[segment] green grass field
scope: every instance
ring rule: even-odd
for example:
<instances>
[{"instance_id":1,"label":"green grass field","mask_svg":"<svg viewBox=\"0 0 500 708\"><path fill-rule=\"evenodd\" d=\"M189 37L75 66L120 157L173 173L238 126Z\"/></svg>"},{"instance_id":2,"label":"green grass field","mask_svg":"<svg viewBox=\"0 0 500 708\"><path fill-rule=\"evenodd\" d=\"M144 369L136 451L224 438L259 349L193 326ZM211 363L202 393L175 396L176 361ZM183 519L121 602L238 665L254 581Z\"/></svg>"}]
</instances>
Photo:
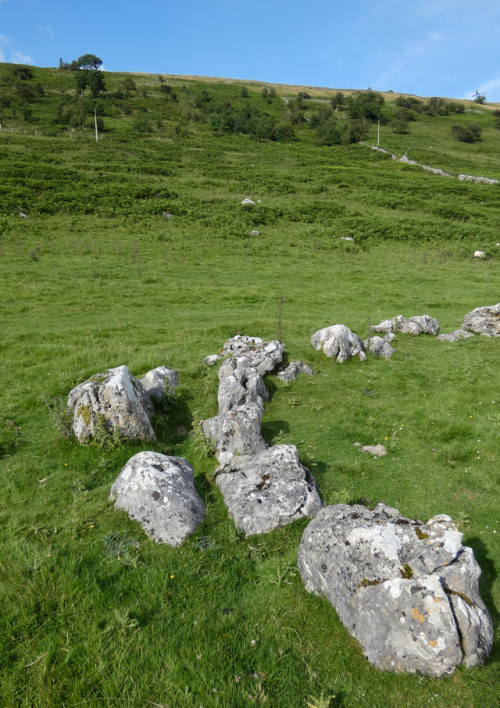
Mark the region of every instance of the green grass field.
<instances>
[{"instance_id":1,"label":"green grass field","mask_svg":"<svg viewBox=\"0 0 500 708\"><path fill-rule=\"evenodd\" d=\"M70 72L36 69L34 79L46 88L28 121L4 102L0 147L1 406L0 413L0 705L5 706L265 706L330 708L422 706L496 708L499 694L500 523L499 518L499 340L477 337L451 345L431 337L398 335L392 359L338 364L311 348L310 334L330 324L343 323L365 338L370 324L397 315L429 314L439 319L443 333L459 328L467 311L499 301L500 187L474 184L428 174L358 145L319 146L306 120L298 125L291 143L215 133L186 102L205 90L217 101L244 102L239 85L168 79L180 100L163 100L157 77L133 76L137 88L127 99L103 98L104 130L96 144L91 123L75 128L53 123L61 99L71 106L77 101ZM496 641L488 665L437 680L379 672L371 667L326 600L306 594L295 565L303 521L262 536L242 537L229 518L213 478L217 460L209 455L197 423L217 412L217 371L202 362L236 333L275 339L280 326L288 360L303 359L316 373L288 384L267 376L271 396L262 422L266 442L296 444L302 461L314 472L326 503L382 501L422 521L442 512L454 517L483 570L479 589L495 623ZM177 368L181 383L171 407L155 415L156 443L85 447L64 436L64 404L70 389L93 374L124 363L137 376L158 365ZM125 462L142 448L185 457L194 467L195 483L207 506L206 521L180 549L157 545L108 501L110 487ZM403 136L382 125L382 147L451 172L500 178L500 133L486 107L472 117L483 126L482 141L469 146L451 138L450 126L471 116L420 116ZM259 86L248 85L249 103L282 119L285 101L264 102ZM387 445L388 455L378 460L359 452L354 443ZM119 90L124 75L106 75L108 92ZM140 113L149 117L151 132L138 131ZM311 99L303 112L306 118L321 105ZM490 254L485 261L472 257L477 248ZM245 196L257 202L251 209L240 204Z\"/></svg>"}]
</instances>

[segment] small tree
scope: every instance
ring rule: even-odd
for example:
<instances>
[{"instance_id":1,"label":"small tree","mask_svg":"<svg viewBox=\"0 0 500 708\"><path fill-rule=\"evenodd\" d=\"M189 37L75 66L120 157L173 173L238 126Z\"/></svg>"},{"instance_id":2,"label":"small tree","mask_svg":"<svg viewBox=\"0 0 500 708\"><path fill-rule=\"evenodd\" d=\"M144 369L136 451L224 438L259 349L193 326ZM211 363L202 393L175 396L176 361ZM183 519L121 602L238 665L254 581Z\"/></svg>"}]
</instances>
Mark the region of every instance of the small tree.
<instances>
[{"instance_id":1,"label":"small tree","mask_svg":"<svg viewBox=\"0 0 500 708\"><path fill-rule=\"evenodd\" d=\"M476 90L473 95L473 101L479 104L484 104L486 101L486 95L478 90Z\"/></svg>"},{"instance_id":2,"label":"small tree","mask_svg":"<svg viewBox=\"0 0 500 708\"><path fill-rule=\"evenodd\" d=\"M473 123L466 126L456 125L452 127L451 131L453 135L458 141L469 143L473 143L480 139L482 130L481 126L477 124Z\"/></svg>"},{"instance_id":3,"label":"small tree","mask_svg":"<svg viewBox=\"0 0 500 708\"><path fill-rule=\"evenodd\" d=\"M100 70L103 62L100 58L93 54L85 54L78 58L77 63L77 67L74 74L77 88L82 98L84 94L85 88L89 87L93 98L97 98L100 92L106 90L105 85L104 78Z\"/></svg>"}]
</instances>

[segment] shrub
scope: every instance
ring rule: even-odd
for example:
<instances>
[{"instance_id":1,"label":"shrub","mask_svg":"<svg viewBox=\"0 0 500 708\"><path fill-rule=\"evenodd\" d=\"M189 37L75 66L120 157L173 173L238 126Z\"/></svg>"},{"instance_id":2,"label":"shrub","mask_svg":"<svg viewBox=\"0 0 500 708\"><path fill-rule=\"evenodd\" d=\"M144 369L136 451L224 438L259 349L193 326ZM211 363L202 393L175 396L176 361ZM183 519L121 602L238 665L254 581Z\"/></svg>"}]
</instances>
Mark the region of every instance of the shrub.
<instances>
[{"instance_id":1,"label":"shrub","mask_svg":"<svg viewBox=\"0 0 500 708\"><path fill-rule=\"evenodd\" d=\"M477 124L473 123L466 126L456 125L452 127L451 131L454 137L459 141L469 143L473 143L480 139L482 130L481 126Z\"/></svg>"}]
</instances>

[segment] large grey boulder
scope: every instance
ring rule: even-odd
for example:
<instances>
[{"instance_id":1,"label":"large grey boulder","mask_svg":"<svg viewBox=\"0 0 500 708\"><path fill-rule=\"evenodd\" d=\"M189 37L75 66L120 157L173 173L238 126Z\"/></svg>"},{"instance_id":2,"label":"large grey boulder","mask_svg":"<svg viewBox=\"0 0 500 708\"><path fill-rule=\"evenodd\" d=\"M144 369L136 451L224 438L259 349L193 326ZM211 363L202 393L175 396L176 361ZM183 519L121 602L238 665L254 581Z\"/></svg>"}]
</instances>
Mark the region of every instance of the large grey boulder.
<instances>
[{"instance_id":1,"label":"large grey boulder","mask_svg":"<svg viewBox=\"0 0 500 708\"><path fill-rule=\"evenodd\" d=\"M145 451L135 455L125 465L111 488L110 499L115 502L115 508L127 511L130 518L139 522L148 536L158 542L177 547L189 536L195 532L205 515L205 505L195 489L192 468L184 458L167 456L156 452Z\"/></svg>"},{"instance_id":2,"label":"large grey boulder","mask_svg":"<svg viewBox=\"0 0 500 708\"><path fill-rule=\"evenodd\" d=\"M226 341L219 354L206 356L204 362L209 365L213 365L218 361L229 357L234 360L231 365L234 369L236 366L243 368L253 367L262 375L273 370L279 362L281 362L284 345L277 340L265 341L261 338L244 335L236 335ZM223 367L219 373L220 380L225 375Z\"/></svg>"},{"instance_id":3,"label":"large grey boulder","mask_svg":"<svg viewBox=\"0 0 500 708\"><path fill-rule=\"evenodd\" d=\"M154 440L155 436L150 419L153 412L153 406L148 395L126 366L120 366L97 374L71 390L68 396L68 410L73 420L73 430L79 441L84 442L94 437L97 431L103 426L110 435L117 429L120 435L130 440Z\"/></svg>"},{"instance_id":4,"label":"large grey boulder","mask_svg":"<svg viewBox=\"0 0 500 708\"><path fill-rule=\"evenodd\" d=\"M311 338L312 346L317 350L322 349L326 356L334 358L339 362L344 362L354 356L359 356L360 361L364 361L366 357L363 341L346 326L339 324L335 324L314 333Z\"/></svg>"},{"instance_id":5,"label":"large grey boulder","mask_svg":"<svg viewBox=\"0 0 500 708\"><path fill-rule=\"evenodd\" d=\"M239 406L206 420L201 423L205 438L215 446L217 459L222 464L226 464L236 455L254 455L264 450L268 447L261 434L261 419L264 409L257 403L247 403Z\"/></svg>"},{"instance_id":6,"label":"large grey boulder","mask_svg":"<svg viewBox=\"0 0 500 708\"><path fill-rule=\"evenodd\" d=\"M264 533L286 525L298 519L315 515L324 505L319 496L315 479L308 469L301 464L295 446L291 445L276 445L252 457L233 457L230 463L216 470L216 481L223 495L227 508L237 527L247 535Z\"/></svg>"},{"instance_id":7,"label":"large grey boulder","mask_svg":"<svg viewBox=\"0 0 500 708\"><path fill-rule=\"evenodd\" d=\"M226 375L221 379L218 392L218 398L219 414L228 412L239 406L251 403L255 403L264 410L264 400L268 400L269 394L262 377L254 368L239 368L226 366Z\"/></svg>"},{"instance_id":8,"label":"large grey boulder","mask_svg":"<svg viewBox=\"0 0 500 708\"><path fill-rule=\"evenodd\" d=\"M379 324L370 326L371 331L390 333L388 332L399 333L407 333L416 335L423 334L437 335L440 330L440 325L438 321L429 315L423 315L406 318L402 314L390 319L381 321Z\"/></svg>"},{"instance_id":9,"label":"large grey boulder","mask_svg":"<svg viewBox=\"0 0 500 708\"><path fill-rule=\"evenodd\" d=\"M487 337L500 337L500 303L492 306L479 307L470 312L465 316L462 328Z\"/></svg>"},{"instance_id":10,"label":"large grey boulder","mask_svg":"<svg viewBox=\"0 0 500 708\"><path fill-rule=\"evenodd\" d=\"M395 509L379 504L372 511L361 505L350 506L342 504L322 509L304 531L299 549L298 564L307 590L327 597L336 610L342 622L362 646L368 660L376 667L388 671L418 673L433 677L449 674L460 664L470 667L484 663L490 651L493 640L493 624L478 591L479 568L471 550L462 546L462 535L447 515L435 516L426 523L405 518Z\"/></svg>"},{"instance_id":11,"label":"large grey boulder","mask_svg":"<svg viewBox=\"0 0 500 708\"><path fill-rule=\"evenodd\" d=\"M166 395L172 395L179 384L179 379L177 371L164 366L160 366L147 372L143 377L139 379L139 382L150 398L159 401Z\"/></svg>"}]
</instances>

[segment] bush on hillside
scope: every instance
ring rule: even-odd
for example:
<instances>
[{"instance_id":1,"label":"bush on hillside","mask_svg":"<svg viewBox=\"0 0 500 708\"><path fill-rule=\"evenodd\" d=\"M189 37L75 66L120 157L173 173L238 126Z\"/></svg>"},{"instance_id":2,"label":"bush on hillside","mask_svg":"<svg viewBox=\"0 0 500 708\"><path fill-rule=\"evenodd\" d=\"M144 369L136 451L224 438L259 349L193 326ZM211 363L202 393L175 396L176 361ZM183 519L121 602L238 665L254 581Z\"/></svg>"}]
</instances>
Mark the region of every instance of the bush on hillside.
<instances>
[{"instance_id":1,"label":"bush on hillside","mask_svg":"<svg viewBox=\"0 0 500 708\"><path fill-rule=\"evenodd\" d=\"M480 139L482 130L481 126L477 124L473 123L466 126L456 125L451 128L451 132L456 139L462 142L469 143L473 143Z\"/></svg>"}]
</instances>

